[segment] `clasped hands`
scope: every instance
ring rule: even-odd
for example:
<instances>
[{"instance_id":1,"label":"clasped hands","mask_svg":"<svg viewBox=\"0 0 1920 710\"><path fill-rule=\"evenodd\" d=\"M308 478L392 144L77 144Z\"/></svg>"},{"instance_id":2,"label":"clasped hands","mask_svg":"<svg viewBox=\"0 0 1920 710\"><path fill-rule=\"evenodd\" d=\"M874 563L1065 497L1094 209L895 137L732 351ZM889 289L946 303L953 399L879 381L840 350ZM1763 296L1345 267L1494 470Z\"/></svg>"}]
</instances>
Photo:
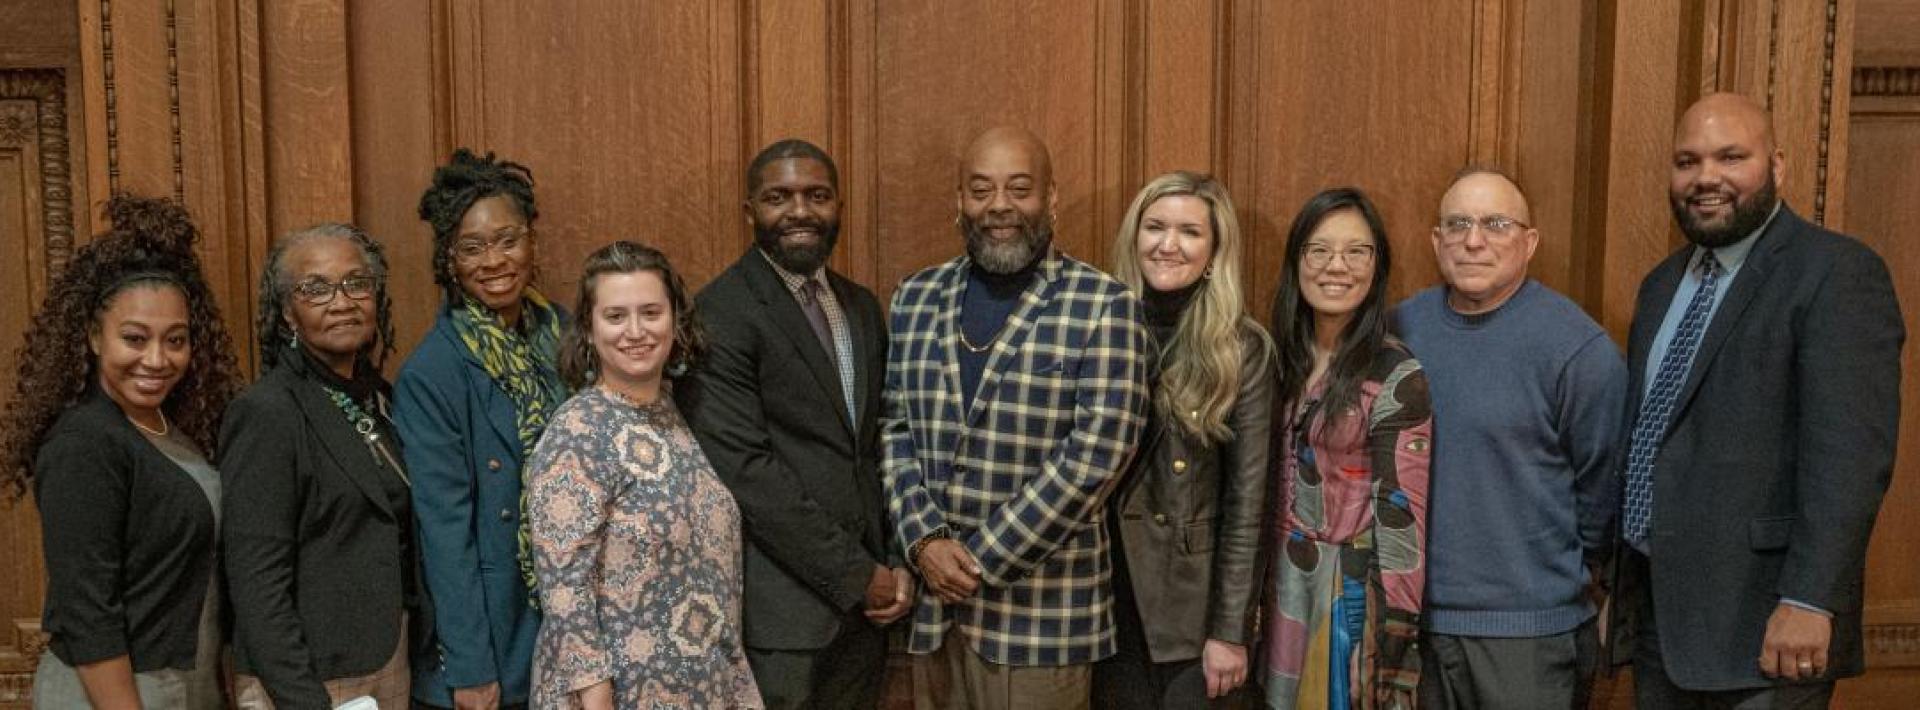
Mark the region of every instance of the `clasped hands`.
<instances>
[{"instance_id":1,"label":"clasped hands","mask_svg":"<svg viewBox=\"0 0 1920 710\"><path fill-rule=\"evenodd\" d=\"M983 570L972 555L960 542L950 539L936 539L925 543L922 547L916 563L928 586L943 603L955 603L972 596L978 591Z\"/></svg>"},{"instance_id":2,"label":"clasped hands","mask_svg":"<svg viewBox=\"0 0 1920 710\"><path fill-rule=\"evenodd\" d=\"M876 626L885 626L903 617L911 610L914 597L913 580L908 570L876 564L865 591L864 612L867 619Z\"/></svg>"}]
</instances>

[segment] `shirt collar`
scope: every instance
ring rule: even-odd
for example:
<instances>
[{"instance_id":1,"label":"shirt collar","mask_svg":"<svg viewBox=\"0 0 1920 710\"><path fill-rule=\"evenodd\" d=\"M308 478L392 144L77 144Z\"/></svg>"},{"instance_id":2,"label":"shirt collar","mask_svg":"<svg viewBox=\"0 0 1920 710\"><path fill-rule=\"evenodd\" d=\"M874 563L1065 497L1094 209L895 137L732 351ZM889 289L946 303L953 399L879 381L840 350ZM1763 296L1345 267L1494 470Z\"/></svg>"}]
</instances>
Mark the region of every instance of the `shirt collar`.
<instances>
[{"instance_id":1,"label":"shirt collar","mask_svg":"<svg viewBox=\"0 0 1920 710\"><path fill-rule=\"evenodd\" d=\"M803 275L795 274L783 267L762 249L756 247L756 251L765 259L785 286L793 293L798 294L808 281L817 281L823 289L827 288L828 284L825 278L825 266L818 267L812 275Z\"/></svg>"}]
</instances>

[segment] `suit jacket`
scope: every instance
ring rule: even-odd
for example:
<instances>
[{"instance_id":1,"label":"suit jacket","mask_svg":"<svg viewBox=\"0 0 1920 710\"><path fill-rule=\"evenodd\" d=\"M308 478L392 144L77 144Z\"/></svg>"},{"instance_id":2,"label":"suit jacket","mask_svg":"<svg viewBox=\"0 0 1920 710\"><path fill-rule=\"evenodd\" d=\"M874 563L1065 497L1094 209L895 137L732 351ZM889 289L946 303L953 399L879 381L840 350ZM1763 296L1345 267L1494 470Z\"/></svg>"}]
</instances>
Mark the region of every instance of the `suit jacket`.
<instances>
[{"instance_id":1,"label":"suit jacket","mask_svg":"<svg viewBox=\"0 0 1920 710\"><path fill-rule=\"evenodd\" d=\"M937 650L948 627L956 626L974 652L994 663L1023 666L1055 666L1088 663L1111 655L1115 648L1104 503L1140 440L1147 403L1148 345L1136 297L1115 279L1056 251L1042 257L1034 278L993 344L971 405L963 410L957 341L958 311L971 260L961 257L910 276L894 295L882 437L889 506L903 548L939 531L961 542L983 568L977 595L951 606L922 587L910 644L913 653Z\"/></svg>"},{"instance_id":2,"label":"suit jacket","mask_svg":"<svg viewBox=\"0 0 1920 710\"><path fill-rule=\"evenodd\" d=\"M899 564L887 535L879 472L878 416L887 338L877 300L869 290L829 271L826 278L845 315L852 347L857 418L850 421L837 367L820 343L794 296L765 257L752 248L697 296L697 309L708 335L708 354L689 376L676 384L675 397L717 473L730 489L743 514L745 531L743 636L750 647L792 650L824 648L839 635L842 623L868 623L849 613L864 607L864 592L877 564Z\"/></svg>"},{"instance_id":3,"label":"suit jacket","mask_svg":"<svg viewBox=\"0 0 1920 710\"><path fill-rule=\"evenodd\" d=\"M1903 323L1886 267L1878 256L1859 242L1808 223L1783 206L1749 252L1698 346L1655 461L1653 510L1649 533L1651 580L1624 580L1624 584L1650 583L1665 672L1681 687L1696 690L1726 690L1769 686L1756 666L1767 620L1782 597L1798 600L1833 612L1829 676L1846 677L1862 673L1861 602L1865 551L1879 504L1890 477L1898 424ZM1629 415L1636 416L1643 398L1649 349L1694 250L1691 246L1662 261L1641 284L1629 341ZM1624 633L1631 623L1614 623Z\"/></svg>"},{"instance_id":4,"label":"suit jacket","mask_svg":"<svg viewBox=\"0 0 1920 710\"><path fill-rule=\"evenodd\" d=\"M218 461L224 488L222 532L226 575L235 617L236 656L240 670L258 676L280 709L332 707L322 681L372 673L390 659L403 631L398 621L409 600L405 569L416 561L402 558L401 524L379 477L396 475L381 464L308 370L310 365L292 351L278 364L231 404L224 420ZM430 614L416 607L411 621L431 627Z\"/></svg>"},{"instance_id":5,"label":"suit jacket","mask_svg":"<svg viewBox=\"0 0 1920 710\"><path fill-rule=\"evenodd\" d=\"M1116 496L1117 528L1149 653L1156 663L1199 658L1207 639L1250 645L1258 600L1259 556L1270 492L1269 451L1271 447L1274 368L1272 349L1259 326L1246 322L1240 327L1242 378L1228 420L1234 438L1211 444L1195 439L1154 411L1139 451Z\"/></svg>"},{"instance_id":6,"label":"suit jacket","mask_svg":"<svg viewBox=\"0 0 1920 710\"><path fill-rule=\"evenodd\" d=\"M86 397L63 412L49 430L35 457L33 485L43 533L47 579L43 628L51 635L49 646L57 658L74 667L128 654L135 673L168 668L191 669L195 663L200 618L217 551L213 505L193 478L135 430L121 409L96 387L89 387Z\"/></svg>"},{"instance_id":7,"label":"suit jacket","mask_svg":"<svg viewBox=\"0 0 1920 710\"><path fill-rule=\"evenodd\" d=\"M531 658L541 616L531 605L518 563L523 461L515 404L465 347L444 307L433 328L403 366L397 379L393 410L395 426L405 446L405 461L413 481L414 516L419 533L424 584L434 602L440 648L435 658L414 668L415 696L442 707L452 707L451 690L499 682L502 704L526 702L530 686Z\"/></svg>"}]
</instances>

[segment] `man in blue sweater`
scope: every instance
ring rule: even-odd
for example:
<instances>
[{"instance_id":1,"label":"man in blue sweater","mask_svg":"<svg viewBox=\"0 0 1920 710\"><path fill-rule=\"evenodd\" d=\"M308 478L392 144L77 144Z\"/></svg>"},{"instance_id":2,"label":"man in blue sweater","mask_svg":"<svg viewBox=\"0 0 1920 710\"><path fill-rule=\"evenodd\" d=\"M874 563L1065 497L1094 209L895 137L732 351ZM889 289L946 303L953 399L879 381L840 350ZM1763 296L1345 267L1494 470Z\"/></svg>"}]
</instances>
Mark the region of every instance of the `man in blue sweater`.
<instances>
[{"instance_id":1,"label":"man in blue sweater","mask_svg":"<svg viewBox=\"0 0 1920 710\"><path fill-rule=\"evenodd\" d=\"M1586 591L1599 560L1610 547L1608 531L1617 507L1619 444L1627 376L1622 355L1603 329L1570 300L1525 275L1540 238L1518 183L1497 169L1476 166L1460 171L1442 200L1432 243L1445 284L1422 291L1396 307L1394 328L1423 364L1430 381L1435 425L1421 678L1422 705L1435 708L1585 708L1598 655L1594 605Z\"/></svg>"}]
</instances>

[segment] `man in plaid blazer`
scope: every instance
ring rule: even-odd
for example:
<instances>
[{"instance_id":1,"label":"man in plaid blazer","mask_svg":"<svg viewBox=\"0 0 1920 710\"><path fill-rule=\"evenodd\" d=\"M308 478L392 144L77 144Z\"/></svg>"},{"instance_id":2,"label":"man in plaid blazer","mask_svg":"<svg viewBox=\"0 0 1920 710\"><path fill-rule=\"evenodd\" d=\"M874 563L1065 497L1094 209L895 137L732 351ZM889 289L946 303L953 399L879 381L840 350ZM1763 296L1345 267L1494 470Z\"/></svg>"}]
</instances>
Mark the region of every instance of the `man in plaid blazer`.
<instances>
[{"instance_id":1,"label":"man in plaid blazer","mask_svg":"<svg viewBox=\"0 0 1920 710\"><path fill-rule=\"evenodd\" d=\"M959 222L968 254L905 279L894 296L882 431L890 512L911 564L924 580L910 642L917 707L1077 707L1087 706L1091 664L1115 651L1104 506L1140 436L1147 399L1148 338L1136 318L1138 302L1121 283L1050 247L1055 194L1046 147L1023 129L992 129L972 143L959 175Z\"/></svg>"}]
</instances>

